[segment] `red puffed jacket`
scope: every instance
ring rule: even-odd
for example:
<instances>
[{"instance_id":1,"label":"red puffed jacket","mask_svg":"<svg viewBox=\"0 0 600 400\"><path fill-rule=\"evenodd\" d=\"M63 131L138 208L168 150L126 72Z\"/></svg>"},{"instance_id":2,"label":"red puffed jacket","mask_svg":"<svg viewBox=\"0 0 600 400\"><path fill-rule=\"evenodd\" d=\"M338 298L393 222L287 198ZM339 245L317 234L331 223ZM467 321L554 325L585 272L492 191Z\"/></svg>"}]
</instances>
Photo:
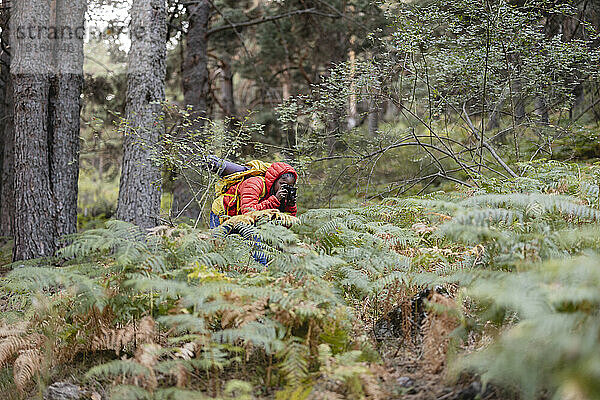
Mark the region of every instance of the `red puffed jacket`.
<instances>
[{"instance_id":1,"label":"red puffed jacket","mask_svg":"<svg viewBox=\"0 0 600 400\"><path fill-rule=\"evenodd\" d=\"M256 210L276 209L280 207L280 202L274 195L270 195L271 188L277 179L286 173L292 173L297 181L297 173L294 168L287 164L282 162L276 162L269 167L264 177L258 176L249 178L230 188L224 198L223 202L229 216L233 216L241 214ZM297 208L295 204L294 206L286 206L284 211L295 216L297 212Z\"/></svg>"}]
</instances>

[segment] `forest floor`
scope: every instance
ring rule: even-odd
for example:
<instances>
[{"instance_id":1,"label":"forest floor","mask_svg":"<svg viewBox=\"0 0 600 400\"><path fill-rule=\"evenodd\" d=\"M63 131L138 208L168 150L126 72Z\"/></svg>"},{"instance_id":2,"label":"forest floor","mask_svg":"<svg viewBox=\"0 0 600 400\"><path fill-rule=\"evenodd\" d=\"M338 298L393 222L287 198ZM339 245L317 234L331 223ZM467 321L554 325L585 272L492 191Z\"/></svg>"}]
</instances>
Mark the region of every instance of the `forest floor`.
<instances>
[{"instance_id":1,"label":"forest floor","mask_svg":"<svg viewBox=\"0 0 600 400\"><path fill-rule=\"evenodd\" d=\"M483 392L480 381L472 376L463 376L455 384L448 378L446 369L433 372L426 363L421 346L412 344L408 346L398 342L390 342L379 348L383 359L383 363L380 368L381 373L380 377L387 392L393 395L389 399L418 400L469 400L473 399L490 400L505 400L510 398L491 387Z\"/></svg>"},{"instance_id":2,"label":"forest floor","mask_svg":"<svg viewBox=\"0 0 600 400\"><path fill-rule=\"evenodd\" d=\"M403 300L402 305L376 320L364 314L354 329L356 336L362 332L369 332L369 339L381 358L381 365L372 365L370 369L390 400L503 400L516 399L513 395L492 385L483 388L479 377L465 373L457 377L452 377L447 365L448 351L451 345L449 337L457 326L455 318L444 314L438 315L426 313L421 314L422 321L415 324L414 320L415 316L413 307L416 297ZM453 304L458 288L453 286L448 294L443 288L444 295L432 294L427 295L428 301L446 305ZM458 352L470 352L487 340L481 337L477 339L470 336L469 340L461 345ZM362 313L355 303L354 308L357 315ZM406 312L412 311L407 318Z\"/></svg>"}]
</instances>

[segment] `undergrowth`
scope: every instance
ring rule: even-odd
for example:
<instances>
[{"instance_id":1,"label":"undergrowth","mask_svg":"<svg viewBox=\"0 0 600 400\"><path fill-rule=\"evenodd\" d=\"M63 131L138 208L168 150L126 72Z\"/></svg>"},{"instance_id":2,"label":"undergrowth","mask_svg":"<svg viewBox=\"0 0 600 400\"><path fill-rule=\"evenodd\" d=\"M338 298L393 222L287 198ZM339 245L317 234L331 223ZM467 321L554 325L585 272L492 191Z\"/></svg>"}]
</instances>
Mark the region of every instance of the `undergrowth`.
<instances>
[{"instance_id":1,"label":"undergrowth","mask_svg":"<svg viewBox=\"0 0 600 400\"><path fill-rule=\"evenodd\" d=\"M85 361L86 371L78 377L80 384L106 390L108 397L119 399L273 398L278 399L317 399L321 398L388 399L391 390L377 379L380 358L373 338L372 325L426 288L445 287L448 295L430 303L430 316L423 321L425 361L436 372L449 354L446 371L457 376L462 370L480 374L484 383L491 382L531 399L550 394L556 398L600 398L600 332L599 257L595 254L600 240L598 167L545 162L523 165L523 177L509 181L479 180L479 189L392 199L359 207L309 210L289 229L282 225L295 222L286 218L237 227L237 234L224 235L222 230L203 232L185 225L157 228L148 235L119 220L71 237L59 254L44 266L16 266L2 281L2 324L0 328L0 389L6 398L26 398L53 380L62 366ZM270 259L266 269L251 256L258 246ZM422 327L407 319L403 334L407 337ZM442 325L431 318L442 314Z\"/></svg>"}]
</instances>

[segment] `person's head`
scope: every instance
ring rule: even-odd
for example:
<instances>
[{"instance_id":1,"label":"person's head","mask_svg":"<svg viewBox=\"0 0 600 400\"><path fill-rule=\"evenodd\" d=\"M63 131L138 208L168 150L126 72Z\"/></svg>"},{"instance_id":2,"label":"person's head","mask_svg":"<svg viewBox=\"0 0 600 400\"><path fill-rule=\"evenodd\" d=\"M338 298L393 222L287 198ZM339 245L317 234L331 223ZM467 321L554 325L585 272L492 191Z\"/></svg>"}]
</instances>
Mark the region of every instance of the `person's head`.
<instances>
[{"instance_id":1,"label":"person's head","mask_svg":"<svg viewBox=\"0 0 600 400\"><path fill-rule=\"evenodd\" d=\"M296 183L296 176L292 173L284 173L275 181L271 188L271 193L274 194L278 192L282 186L282 185L286 184L294 186Z\"/></svg>"}]
</instances>

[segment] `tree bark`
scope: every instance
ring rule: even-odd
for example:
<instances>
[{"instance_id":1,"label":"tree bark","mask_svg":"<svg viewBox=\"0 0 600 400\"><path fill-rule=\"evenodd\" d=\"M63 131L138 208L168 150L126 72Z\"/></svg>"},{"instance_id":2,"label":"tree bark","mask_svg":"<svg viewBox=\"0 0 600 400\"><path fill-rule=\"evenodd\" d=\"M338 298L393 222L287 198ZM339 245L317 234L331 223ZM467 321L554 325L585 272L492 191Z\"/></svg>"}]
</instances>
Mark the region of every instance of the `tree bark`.
<instances>
[{"instance_id":1,"label":"tree bark","mask_svg":"<svg viewBox=\"0 0 600 400\"><path fill-rule=\"evenodd\" d=\"M194 4L188 5L187 8L189 19L189 26L186 38L186 49L182 67L184 100L186 105L193 107L194 117L205 118L207 114L209 89L208 80L208 70L207 65L208 61L207 50L207 29L210 16L210 4L208 0L200 0ZM194 129L201 129L204 125L201 119Z\"/></svg>"},{"instance_id":2,"label":"tree bark","mask_svg":"<svg viewBox=\"0 0 600 400\"><path fill-rule=\"evenodd\" d=\"M490 113L488 121L485 127L487 131L492 131L490 130L496 129L500 127L500 122L501 112L505 101L509 91L508 86L507 85L502 91L499 98L495 104L493 109ZM500 139L504 141L504 138Z\"/></svg>"},{"instance_id":3,"label":"tree bark","mask_svg":"<svg viewBox=\"0 0 600 400\"><path fill-rule=\"evenodd\" d=\"M16 208L14 229L15 241L13 256L14 260L21 260L54 255L56 248L57 233L55 225L55 212L49 174L48 139L48 106L50 54L48 49L50 44L47 36L41 35L34 38L27 37L18 39L15 33L19 27L48 27L50 22L50 7L47 1L23 0L12 3L11 30L12 59L11 68L14 102L15 159L15 179L14 183ZM33 51L28 50L27 45L33 45Z\"/></svg>"},{"instance_id":4,"label":"tree bark","mask_svg":"<svg viewBox=\"0 0 600 400\"><path fill-rule=\"evenodd\" d=\"M368 132L369 136L375 136L379 127L379 119L380 109L378 101L375 95L371 95L371 97L369 100L369 108L367 118L367 122Z\"/></svg>"},{"instance_id":5,"label":"tree bark","mask_svg":"<svg viewBox=\"0 0 600 400\"><path fill-rule=\"evenodd\" d=\"M3 49L0 56L0 62L2 63L1 78L3 83L2 92L2 97L0 105L2 113L0 126L2 130L2 153L0 156L1 161L0 190L0 236L12 236L13 232L15 205L14 192L14 140L13 117L13 103L12 82L10 72L10 55ZM8 7L2 10L2 42L5 49L9 48L9 40L10 34L9 28L10 10Z\"/></svg>"},{"instance_id":6,"label":"tree bark","mask_svg":"<svg viewBox=\"0 0 600 400\"><path fill-rule=\"evenodd\" d=\"M12 236L14 232L15 204L14 189L14 135L15 137L13 122L13 95L12 80L9 73L7 77L7 81L5 89L4 108L6 114L3 117L4 122L3 127L4 144L3 148L2 167L2 185L0 195L0 201L2 205L0 216L0 235L5 236Z\"/></svg>"},{"instance_id":7,"label":"tree bark","mask_svg":"<svg viewBox=\"0 0 600 400\"><path fill-rule=\"evenodd\" d=\"M331 106L325 110L325 139L324 141L329 155L332 155L335 151L338 144L339 140L347 125L343 123L344 122L346 104L340 104L336 96L339 96L339 93L335 92L335 89L327 87L323 94L329 98L335 100L331 102ZM334 66L332 62L321 78L321 82L327 82L331 75L330 69Z\"/></svg>"},{"instance_id":8,"label":"tree bark","mask_svg":"<svg viewBox=\"0 0 600 400\"><path fill-rule=\"evenodd\" d=\"M76 36L83 34L83 30L87 5L85 0L57 0L56 7L56 26L67 29L76 35L70 38L65 31L65 36L58 40L55 63L57 69L51 81L49 119L50 117L50 182L55 198L57 217L57 231L59 236L76 233L77 229L77 206L79 163L79 150L81 95L83 87L83 36Z\"/></svg>"},{"instance_id":9,"label":"tree bark","mask_svg":"<svg viewBox=\"0 0 600 400\"><path fill-rule=\"evenodd\" d=\"M356 66L356 53L354 50L350 50L348 54L349 62L350 63L351 77L350 89L348 111L348 129L353 129L354 127L358 126L359 122L358 110L356 88L355 76ZM353 42L352 38L350 42Z\"/></svg>"},{"instance_id":10,"label":"tree bark","mask_svg":"<svg viewBox=\"0 0 600 400\"><path fill-rule=\"evenodd\" d=\"M222 102L224 109L224 113L227 124L227 128L228 132L232 132L235 130L237 123L237 113L234 96L233 72L231 66L231 57L227 54L223 56L222 63L222 85L221 90Z\"/></svg>"},{"instance_id":11,"label":"tree bark","mask_svg":"<svg viewBox=\"0 0 600 400\"><path fill-rule=\"evenodd\" d=\"M512 82L513 99L514 107L513 112L516 123L519 125L523 123L525 118L525 102L522 83L520 77L515 77Z\"/></svg>"},{"instance_id":12,"label":"tree bark","mask_svg":"<svg viewBox=\"0 0 600 400\"><path fill-rule=\"evenodd\" d=\"M535 113L538 115L539 119L539 123L543 125L548 125L549 123L549 113L547 104L546 100L543 95L537 95L535 101Z\"/></svg>"},{"instance_id":13,"label":"tree bark","mask_svg":"<svg viewBox=\"0 0 600 400\"><path fill-rule=\"evenodd\" d=\"M161 172L157 160L153 158L163 129L162 118L162 103L165 97L166 61L166 8L164 0L134 0L131 9L131 45L128 64L128 86L126 102L127 127L125 129L122 170L117 211L117 218L134 223L145 230L159 224L161 192Z\"/></svg>"},{"instance_id":14,"label":"tree bark","mask_svg":"<svg viewBox=\"0 0 600 400\"><path fill-rule=\"evenodd\" d=\"M179 139L194 141L204 128L209 102L209 86L207 46L207 29L210 16L210 4L208 0L201 0L193 4L187 5L189 25L186 37L185 53L182 68L182 82L185 104L192 108L191 116L192 120L189 132L184 133L184 137ZM189 182L195 181L194 174L191 169L179 171L179 175L174 184L173 194L172 213L173 217L197 218L200 208L192 193L194 189ZM185 159L190 161L194 154L181 154Z\"/></svg>"}]
</instances>

